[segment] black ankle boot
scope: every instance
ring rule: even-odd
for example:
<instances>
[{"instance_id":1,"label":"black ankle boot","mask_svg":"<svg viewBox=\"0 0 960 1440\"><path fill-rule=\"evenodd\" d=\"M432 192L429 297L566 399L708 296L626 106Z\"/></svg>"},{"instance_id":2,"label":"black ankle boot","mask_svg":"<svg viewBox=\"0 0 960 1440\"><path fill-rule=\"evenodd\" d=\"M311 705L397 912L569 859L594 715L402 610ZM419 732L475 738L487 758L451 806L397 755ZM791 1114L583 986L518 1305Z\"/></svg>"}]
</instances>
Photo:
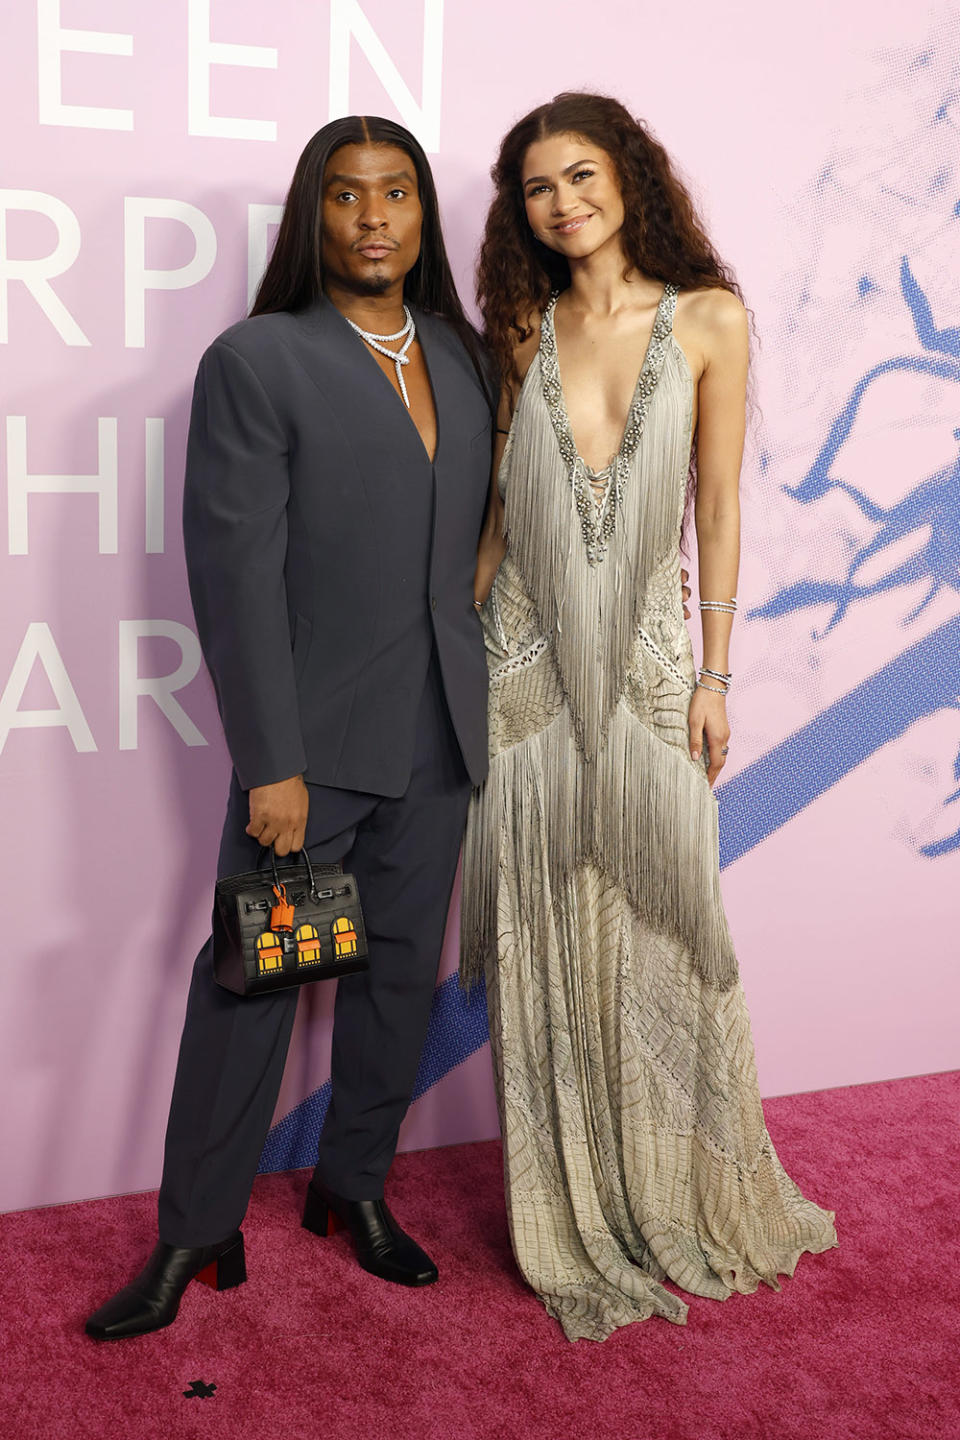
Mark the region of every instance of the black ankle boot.
<instances>
[{"instance_id":1,"label":"black ankle boot","mask_svg":"<svg viewBox=\"0 0 960 1440\"><path fill-rule=\"evenodd\" d=\"M174 1247L158 1242L143 1270L127 1285L90 1316L85 1327L87 1335L99 1340L123 1338L148 1333L171 1324L176 1317L183 1292L191 1280L196 1279L218 1290L226 1290L246 1281L245 1257L243 1236L239 1230L225 1240L213 1246L194 1248Z\"/></svg>"},{"instance_id":2,"label":"black ankle boot","mask_svg":"<svg viewBox=\"0 0 960 1440\"><path fill-rule=\"evenodd\" d=\"M332 1234L339 1223L349 1230L353 1239L359 1264L370 1273L389 1281L410 1286L421 1286L436 1282L438 1269L425 1253L400 1227L383 1200L355 1201L339 1197L314 1177L308 1187L302 1223L305 1228L322 1237Z\"/></svg>"}]
</instances>

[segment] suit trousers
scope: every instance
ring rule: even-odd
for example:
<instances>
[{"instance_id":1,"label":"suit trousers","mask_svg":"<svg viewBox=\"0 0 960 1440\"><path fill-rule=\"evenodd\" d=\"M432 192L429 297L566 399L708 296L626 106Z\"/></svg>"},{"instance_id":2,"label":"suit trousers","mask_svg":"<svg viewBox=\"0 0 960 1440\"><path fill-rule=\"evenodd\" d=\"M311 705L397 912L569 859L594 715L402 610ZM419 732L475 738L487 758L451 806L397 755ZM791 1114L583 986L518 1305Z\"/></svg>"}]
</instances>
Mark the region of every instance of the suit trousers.
<instances>
[{"instance_id":1,"label":"suit trousers","mask_svg":"<svg viewBox=\"0 0 960 1440\"><path fill-rule=\"evenodd\" d=\"M413 1088L426 1032L471 786L449 716L435 651L419 710L413 771L405 794L395 799L311 784L306 846L317 863L339 861L356 876L368 937L370 970L336 981L330 1104L319 1141L317 1174L333 1191L349 1199L380 1199ZM262 997L241 998L215 984L212 969L212 939L197 956L189 994L168 1125L159 1202L159 1234L166 1244L194 1247L215 1243L240 1225L275 1108L299 994L298 987ZM261 847L247 835L248 797L233 777L220 851L219 876L254 869Z\"/></svg>"}]
</instances>

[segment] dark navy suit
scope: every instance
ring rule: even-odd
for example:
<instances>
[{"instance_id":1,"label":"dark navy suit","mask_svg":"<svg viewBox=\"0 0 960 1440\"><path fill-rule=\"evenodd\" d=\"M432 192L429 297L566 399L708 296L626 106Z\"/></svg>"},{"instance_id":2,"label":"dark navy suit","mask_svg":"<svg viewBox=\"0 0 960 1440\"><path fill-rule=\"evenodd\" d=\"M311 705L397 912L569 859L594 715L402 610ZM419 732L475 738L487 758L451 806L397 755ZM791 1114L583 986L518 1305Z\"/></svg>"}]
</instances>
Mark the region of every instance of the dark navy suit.
<instances>
[{"instance_id":1,"label":"dark navy suit","mask_svg":"<svg viewBox=\"0 0 960 1440\"><path fill-rule=\"evenodd\" d=\"M318 1173L331 1189L349 1199L379 1199L409 1100L425 1033L469 793L487 771L486 662L471 586L490 473L492 420L476 370L452 327L435 316L413 311L435 399L438 439L432 463L407 410L366 347L331 303L323 300L303 313L252 317L224 333L203 356L197 378L188 445L184 506L184 538L193 604L234 767L219 860L220 875L253 868L260 847L246 835L248 789L303 773L311 792L306 844L316 860L341 859L358 880L370 947L370 972L339 980L335 1013L331 1103L319 1145ZM159 1208L161 1240L183 1247L215 1243L240 1223L277 1098L298 992L243 1000L215 986L208 941L194 967L169 1122Z\"/></svg>"}]
</instances>

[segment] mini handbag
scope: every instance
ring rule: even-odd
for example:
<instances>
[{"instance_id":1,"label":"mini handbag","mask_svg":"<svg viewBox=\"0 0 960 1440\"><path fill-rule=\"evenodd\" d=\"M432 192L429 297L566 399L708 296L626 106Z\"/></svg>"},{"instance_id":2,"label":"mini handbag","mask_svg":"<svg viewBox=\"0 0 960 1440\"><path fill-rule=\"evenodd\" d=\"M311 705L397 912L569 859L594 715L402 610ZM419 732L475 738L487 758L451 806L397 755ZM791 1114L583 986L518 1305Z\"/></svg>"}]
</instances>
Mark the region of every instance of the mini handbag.
<instances>
[{"instance_id":1,"label":"mini handbag","mask_svg":"<svg viewBox=\"0 0 960 1440\"><path fill-rule=\"evenodd\" d=\"M368 969L367 941L355 877L344 873L340 865L313 865L305 848L300 853L301 863L290 863L278 868L276 854L270 846L271 870L255 870L216 881L213 929L213 970L217 984L243 997L265 994L317 980L334 978Z\"/></svg>"}]
</instances>

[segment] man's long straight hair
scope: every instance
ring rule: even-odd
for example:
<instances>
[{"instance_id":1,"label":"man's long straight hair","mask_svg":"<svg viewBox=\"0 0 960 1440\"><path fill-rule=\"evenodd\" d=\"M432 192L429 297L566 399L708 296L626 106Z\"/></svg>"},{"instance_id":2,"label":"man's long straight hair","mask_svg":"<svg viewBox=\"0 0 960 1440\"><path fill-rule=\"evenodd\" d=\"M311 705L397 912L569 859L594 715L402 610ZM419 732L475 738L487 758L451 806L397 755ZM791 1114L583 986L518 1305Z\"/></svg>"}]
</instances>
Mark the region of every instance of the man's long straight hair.
<instances>
[{"instance_id":1,"label":"man's long straight hair","mask_svg":"<svg viewBox=\"0 0 960 1440\"><path fill-rule=\"evenodd\" d=\"M427 157L412 133L388 119L372 116L350 116L330 122L312 137L301 154L285 201L284 210L273 252L250 311L251 316L282 311L298 313L317 301L323 294L322 211L324 176L330 156L342 146L372 144L397 146L411 158L416 174L423 219L419 258L404 279L404 300L449 322L457 332L474 365L489 405L494 408L489 364L476 331L465 314L454 283L442 233L436 187Z\"/></svg>"}]
</instances>

